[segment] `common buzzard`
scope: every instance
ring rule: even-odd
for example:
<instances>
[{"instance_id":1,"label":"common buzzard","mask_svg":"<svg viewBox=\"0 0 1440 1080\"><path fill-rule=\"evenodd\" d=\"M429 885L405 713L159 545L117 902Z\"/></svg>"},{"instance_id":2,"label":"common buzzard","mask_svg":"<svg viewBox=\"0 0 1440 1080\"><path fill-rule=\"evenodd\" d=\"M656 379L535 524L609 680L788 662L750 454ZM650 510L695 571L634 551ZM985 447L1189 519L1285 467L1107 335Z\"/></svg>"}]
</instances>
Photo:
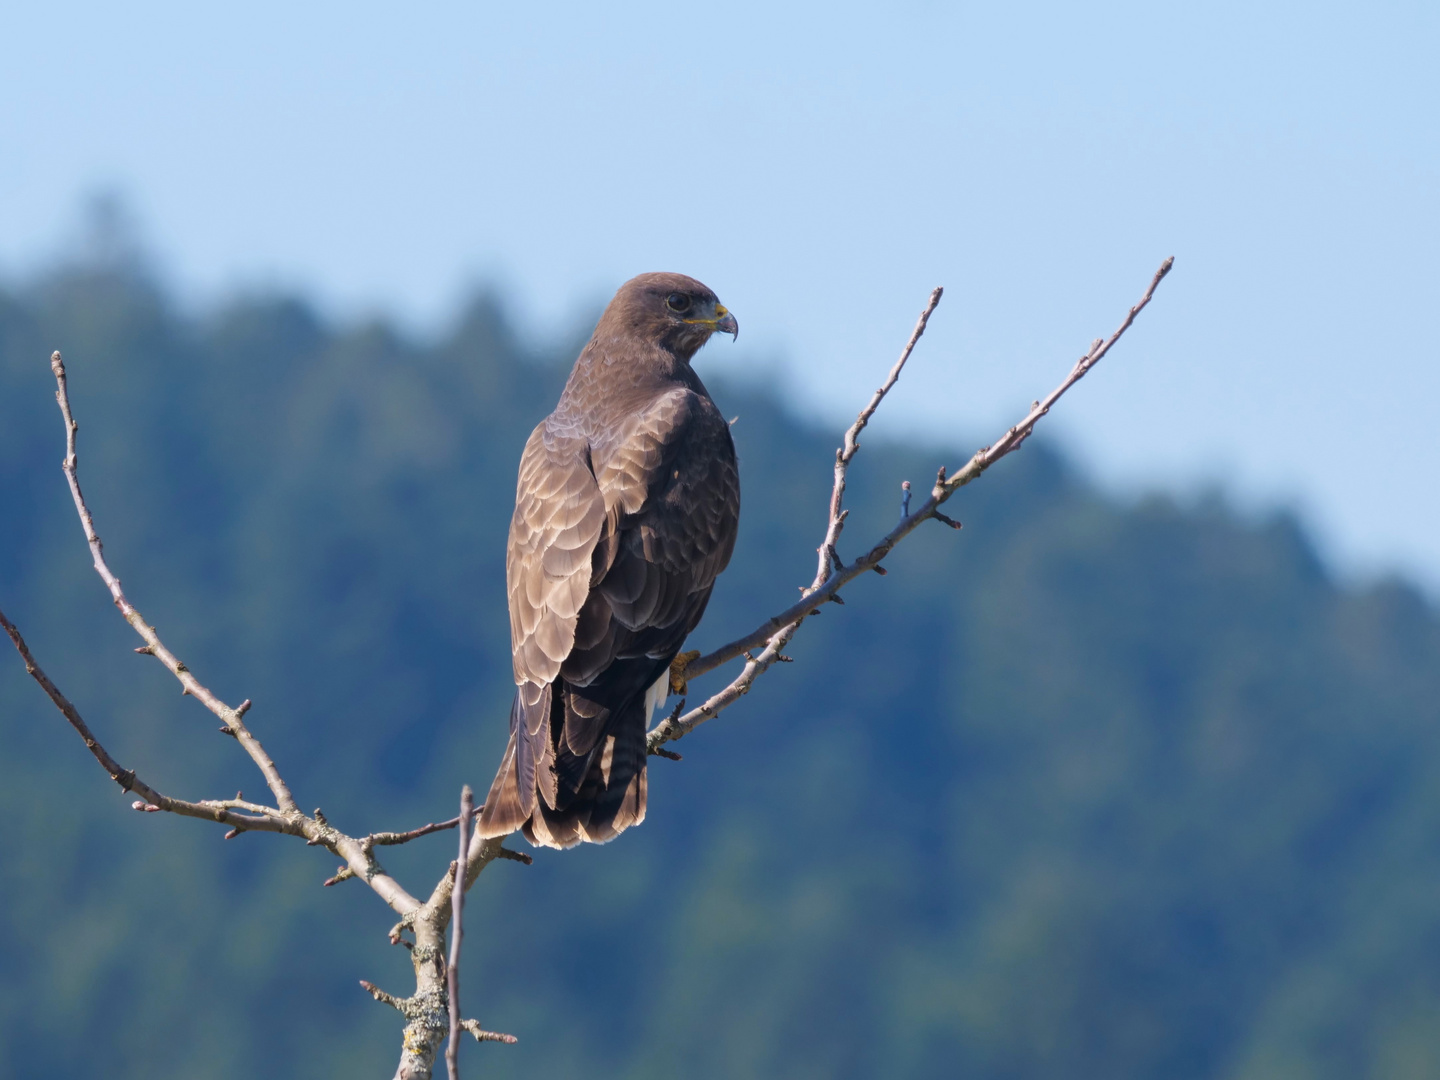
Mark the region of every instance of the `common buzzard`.
<instances>
[{"instance_id":1,"label":"common buzzard","mask_svg":"<svg viewBox=\"0 0 1440 1080\"><path fill-rule=\"evenodd\" d=\"M739 335L736 320L705 285L681 274L655 273L635 277L619 289L581 352L555 409L532 433L522 455L507 553L507 583L515 684L508 747L479 819L481 836L503 836L520 827L532 844L566 848L581 841L606 842L646 814L646 733L653 711L667 695L672 662L704 612L716 577L729 562L736 535L739 505L738 471L729 426L691 366L692 355L717 331Z\"/></svg>"}]
</instances>

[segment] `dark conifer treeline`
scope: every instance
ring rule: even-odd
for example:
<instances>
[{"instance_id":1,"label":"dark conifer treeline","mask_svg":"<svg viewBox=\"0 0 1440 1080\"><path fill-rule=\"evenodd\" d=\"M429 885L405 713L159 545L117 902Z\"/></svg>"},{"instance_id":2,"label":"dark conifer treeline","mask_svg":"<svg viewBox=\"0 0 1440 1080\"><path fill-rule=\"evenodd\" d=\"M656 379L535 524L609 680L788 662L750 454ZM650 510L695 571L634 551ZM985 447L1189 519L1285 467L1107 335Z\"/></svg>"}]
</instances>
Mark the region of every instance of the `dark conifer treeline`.
<instances>
[{"instance_id":1,"label":"dark conifer treeline","mask_svg":"<svg viewBox=\"0 0 1440 1080\"><path fill-rule=\"evenodd\" d=\"M1242 521L1218 502L1183 508L1161 497L1124 506L1099 495L1042 444L1032 444L958 498L964 533L927 530L796 639L794 658L730 713L681 745L685 762L652 761L650 819L612 845L492 867L468 904L466 1010L522 1042L478 1051L494 1076L1135 1078L1414 1077L1440 1074L1440 617L1399 582L1353 591L1333 582L1292 520ZM556 395L564 364L524 353L494 302L479 299L444 342L423 348L381 324L336 330L293 299L251 300L193 322L134 274L78 271L0 296L0 601L118 758L177 796L212 797L264 789L248 762L158 666L139 658L91 568L59 468L63 442L46 358L64 350L81 428L82 479L113 563L140 609L219 694L256 701L249 718L300 796L355 833L450 816L461 782L485 786L503 743L510 682L502 552L520 445ZM399 1025L356 987L357 978L403 987L409 962L383 942L389 914L366 889L318 887L334 865L297 842L133 813L11 657L0 659L0 1056L7 1076L379 1077L392 1063ZM746 486L740 543L696 644L717 643L779 607L812 572L836 434L802 426L770 399L725 384L722 355L698 363L731 414ZM974 447L866 448L852 474L850 536L878 535L897 515L899 479L924 480ZM387 854L386 864L424 886L451 855L443 838Z\"/></svg>"}]
</instances>

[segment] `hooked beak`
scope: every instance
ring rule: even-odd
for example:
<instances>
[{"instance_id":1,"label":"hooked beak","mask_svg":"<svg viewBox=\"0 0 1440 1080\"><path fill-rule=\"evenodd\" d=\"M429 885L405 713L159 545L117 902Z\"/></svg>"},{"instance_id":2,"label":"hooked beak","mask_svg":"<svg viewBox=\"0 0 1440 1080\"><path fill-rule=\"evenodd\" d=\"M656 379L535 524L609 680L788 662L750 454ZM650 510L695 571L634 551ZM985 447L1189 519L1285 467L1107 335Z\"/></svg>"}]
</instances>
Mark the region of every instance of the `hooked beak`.
<instances>
[{"instance_id":1,"label":"hooked beak","mask_svg":"<svg viewBox=\"0 0 1440 1080\"><path fill-rule=\"evenodd\" d=\"M738 323L734 316L722 305L717 304L715 310L717 317L714 324L714 331L732 334L732 340L738 339Z\"/></svg>"},{"instance_id":2,"label":"hooked beak","mask_svg":"<svg viewBox=\"0 0 1440 1080\"><path fill-rule=\"evenodd\" d=\"M686 324L702 326L712 332L728 333L732 335L732 340L738 339L738 323L734 317L724 305L716 303L714 310L714 318L696 318L683 320Z\"/></svg>"}]
</instances>

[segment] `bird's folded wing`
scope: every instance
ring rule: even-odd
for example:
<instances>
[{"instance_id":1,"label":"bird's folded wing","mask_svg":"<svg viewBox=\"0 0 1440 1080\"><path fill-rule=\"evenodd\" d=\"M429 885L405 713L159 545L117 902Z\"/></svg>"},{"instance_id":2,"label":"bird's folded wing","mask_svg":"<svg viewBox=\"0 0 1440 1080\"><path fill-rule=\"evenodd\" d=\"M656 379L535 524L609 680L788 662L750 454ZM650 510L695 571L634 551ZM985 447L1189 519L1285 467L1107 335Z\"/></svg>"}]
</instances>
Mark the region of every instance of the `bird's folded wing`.
<instances>
[{"instance_id":1,"label":"bird's folded wing","mask_svg":"<svg viewBox=\"0 0 1440 1080\"><path fill-rule=\"evenodd\" d=\"M527 705L537 703L541 688L553 681L574 645L576 621L590 590L593 554L606 524L605 505L590 466L587 446L583 438L551 434L543 423L533 432L522 456L507 554L507 578L514 676Z\"/></svg>"},{"instance_id":2,"label":"bird's folded wing","mask_svg":"<svg viewBox=\"0 0 1440 1080\"><path fill-rule=\"evenodd\" d=\"M710 403L689 390L678 390L661 397L628 424L623 439L606 457L596 477L610 517L616 521L613 539L607 537L606 572L595 580L616 620L629 630L668 629L688 619L696 595L707 591L731 555L740 494L728 428ZM681 639L694 624L679 629Z\"/></svg>"},{"instance_id":3,"label":"bird's folded wing","mask_svg":"<svg viewBox=\"0 0 1440 1080\"><path fill-rule=\"evenodd\" d=\"M672 657L703 611L713 580L730 556L738 507L738 481L727 427L709 402L681 387L658 397L591 442L548 421L534 431L522 458L506 562L517 707L513 715L520 789L539 782L551 804L552 766L577 784L614 711L633 695L643 695L654 675L627 690L638 671L611 669L621 658ZM548 689L560 674L571 687L589 687L587 694L555 696Z\"/></svg>"}]
</instances>

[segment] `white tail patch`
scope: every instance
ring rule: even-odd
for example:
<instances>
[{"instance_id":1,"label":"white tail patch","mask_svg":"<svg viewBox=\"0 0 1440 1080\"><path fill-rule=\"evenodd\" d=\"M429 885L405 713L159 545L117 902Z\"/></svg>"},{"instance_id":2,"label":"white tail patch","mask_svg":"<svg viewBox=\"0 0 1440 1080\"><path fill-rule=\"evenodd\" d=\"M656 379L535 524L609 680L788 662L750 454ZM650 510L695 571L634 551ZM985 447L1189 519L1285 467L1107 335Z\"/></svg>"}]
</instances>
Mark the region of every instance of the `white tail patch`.
<instances>
[{"instance_id":1,"label":"white tail patch","mask_svg":"<svg viewBox=\"0 0 1440 1080\"><path fill-rule=\"evenodd\" d=\"M645 725L647 732L652 725L654 713L665 701L669 694L669 672L667 668L652 686L646 692L644 703L646 714Z\"/></svg>"},{"instance_id":2,"label":"white tail patch","mask_svg":"<svg viewBox=\"0 0 1440 1080\"><path fill-rule=\"evenodd\" d=\"M608 787L610 782L610 777L613 764L613 757L616 738L613 734L606 737L600 761L600 771L604 785Z\"/></svg>"}]
</instances>

